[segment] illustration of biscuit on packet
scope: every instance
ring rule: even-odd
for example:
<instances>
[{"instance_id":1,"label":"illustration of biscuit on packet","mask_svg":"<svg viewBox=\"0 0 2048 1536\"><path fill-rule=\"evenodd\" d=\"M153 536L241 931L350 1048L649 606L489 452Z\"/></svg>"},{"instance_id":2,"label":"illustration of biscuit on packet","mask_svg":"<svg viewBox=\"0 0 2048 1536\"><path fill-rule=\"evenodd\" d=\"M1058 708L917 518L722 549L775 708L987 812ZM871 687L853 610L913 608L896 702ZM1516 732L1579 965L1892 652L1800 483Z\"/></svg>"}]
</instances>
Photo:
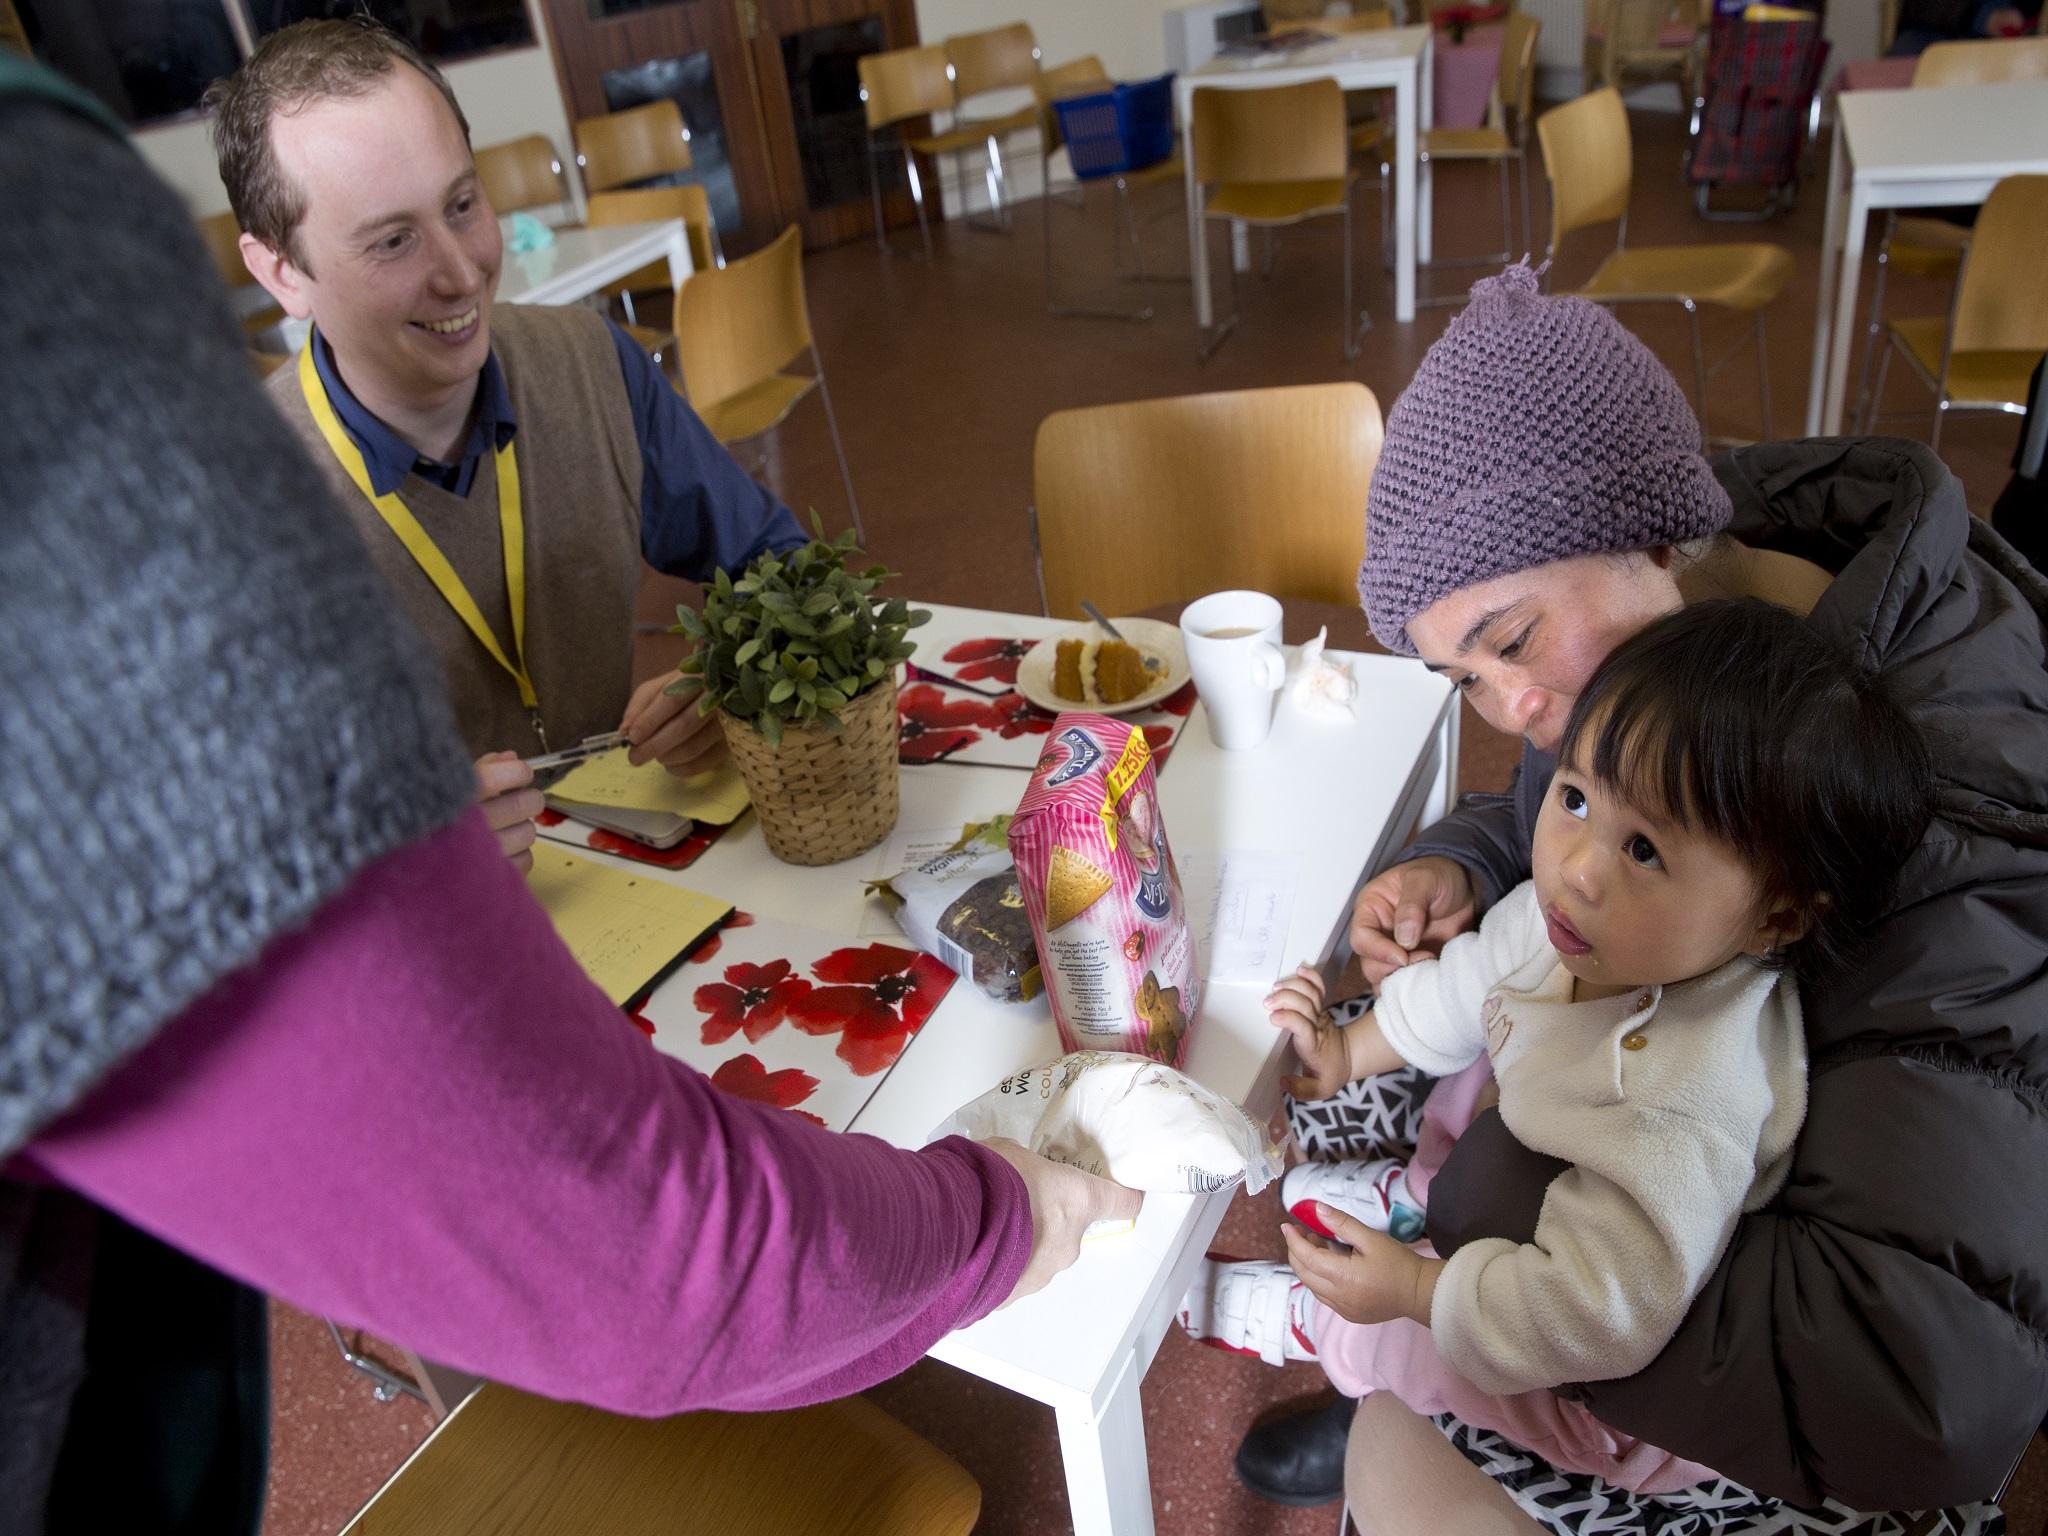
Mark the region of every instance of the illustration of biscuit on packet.
<instances>
[{"instance_id":1,"label":"illustration of biscuit on packet","mask_svg":"<svg viewBox=\"0 0 2048 1536\"><path fill-rule=\"evenodd\" d=\"M1078 712L1060 715L1008 831L1012 856L1046 987L1065 1048L1130 1051L1176 1066L1185 1058L1189 1029L1199 1007L1200 987L1182 893L1157 800L1155 765L1144 733L1110 717Z\"/></svg>"}]
</instances>

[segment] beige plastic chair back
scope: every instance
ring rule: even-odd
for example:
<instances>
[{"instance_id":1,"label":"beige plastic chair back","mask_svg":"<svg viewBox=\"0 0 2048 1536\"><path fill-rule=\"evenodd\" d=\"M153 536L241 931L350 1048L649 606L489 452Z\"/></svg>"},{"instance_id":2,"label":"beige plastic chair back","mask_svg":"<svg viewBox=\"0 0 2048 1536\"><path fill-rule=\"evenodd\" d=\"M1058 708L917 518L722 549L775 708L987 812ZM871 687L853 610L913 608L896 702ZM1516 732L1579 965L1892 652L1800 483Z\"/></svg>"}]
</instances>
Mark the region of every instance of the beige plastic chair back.
<instances>
[{"instance_id":1,"label":"beige plastic chair back","mask_svg":"<svg viewBox=\"0 0 2048 1536\"><path fill-rule=\"evenodd\" d=\"M1918 58L1912 82L1915 87L1933 87L2048 78L2048 37L2020 37L2007 39L1940 42L1929 46Z\"/></svg>"},{"instance_id":2,"label":"beige plastic chair back","mask_svg":"<svg viewBox=\"0 0 2048 1536\"><path fill-rule=\"evenodd\" d=\"M1038 430L1034 458L1034 492L1047 612L1058 617L1082 618L1081 599L1088 598L1109 613L1133 613L1225 588L1252 587L1278 595L1353 605L1364 540L1364 502L1384 434L1378 402L1362 383L1346 382L1178 397L1065 411L1048 417Z\"/></svg>"},{"instance_id":3,"label":"beige plastic chair back","mask_svg":"<svg viewBox=\"0 0 2048 1536\"><path fill-rule=\"evenodd\" d=\"M1617 90L1605 87L1543 113L1536 124L1553 202L1553 245L1573 231L1625 218L1628 208L1632 174L1632 147L1626 111Z\"/></svg>"},{"instance_id":4,"label":"beige plastic chair back","mask_svg":"<svg viewBox=\"0 0 2048 1536\"><path fill-rule=\"evenodd\" d=\"M693 168L687 130L676 102L663 98L629 110L579 120L575 127L577 158L588 192L602 191Z\"/></svg>"},{"instance_id":5,"label":"beige plastic chair back","mask_svg":"<svg viewBox=\"0 0 2048 1536\"><path fill-rule=\"evenodd\" d=\"M967 1536L980 1513L980 1489L960 1465L861 1397L775 1413L696 1413L644 1419L550 1400L491 1382L463 1401L345 1529L342 1536L430 1536L487 1530L495 1536L675 1536L682 1531L717 1531L723 1536L776 1536L796 1530L816 1536Z\"/></svg>"},{"instance_id":6,"label":"beige plastic chair back","mask_svg":"<svg viewBox=\"0 0 2048 1536\"><path fill-rule=\"evenodd\" d=\"M225 285L231 289L248 285L255 281L242 256L239 243L242 231L233 211L226 211L197 220L197 226L218 274Z\"/></svg>"},{"instance_id":7,"label":"beige plastic chair back","mask_svg":"<svg viewBox=\"0 0 2048 1536\"><path fill-rule=\"evenodd\" d=\"M2040 253L2042 231L2048 228L2048 174L2006 177L1994 187L1977 218L1955 300L1951 346L1954 351L2048 352L2048 264Z\"/></svg>"},{"instance_id":8,"label":"beige plastic chair back","mask_svg":"<svg viewBox=\"0 0 2048 1536\"><path fill-rule=\"evenodd\" d=\"M936 44L860 56L858 67L867 126L872 131L900 121L938 111L951 111L956 103L945 50Z\"/></svg>"},{"instance_id":9,"label":"beige plastic chair back","mask_svg":"<svg viewBox=\"0 0 2048 1536\"><path fill-rule=\"evenodd\" d=\"M535 134L476 150L475 163L486 197L495 213L501 215L532 208L572 203L572 199L561 162L551 142L543 135Z\"/></svg>"},{"instance_id":10,"label":"beige plastic chair back","mask_svg":"<svg viewBox=\"0 0 2048 1536\"><path fill-rule=\"evenodd\" d=\"M1093 94L1113 88L1114 82L1096 55L1086 55L1041 72L1032 83L1032 90L1039 106L1046 153L1050 154L1063 145L1057 113L1053 108L1053 102L1072 96Z\"/></svg>"},{"instance_id":11,"label":"beige plastic chair back","mask_svg":"<svg viewBox=\"0 0 2048 1536\"><path fill-rule=\"evenodd\" d=\"M688 397L701 412L735 396L770 377L812 345L803 287L801 226L792 224L768 246L723 268L696 273L677 292L673 322L677 338L676 355Z\"/></svg>"},{"instance_id":12,"label":"beige plastic chair back","mask_svg":"<svg viewBox=\"0 0 2048 1536\"><path fill-rule=\"evenodd\" d=\"M1514 113L1517 134L1525 134L1533 113L1534 62L1542 26L1541 19L1515 10L1507 16L1497 86L1501 103Z\"/></svg>"},{"instance_id":13,"label":"beige plastic chair back","mask_svg":"<svg viewBox=\"0 0 2048 1536\"><path fill-rule=\"evenodd\" d=\"M1342 90L1333 79L1321 79L1272 88L1204 88L1193 91L1192 141L1196 181L1204 184L1294 182L1345 178L1349 169L1348 131Z\"/></svg>"},{"instance_id":14,"label":"beige plastic chair back","mask_svg":"<svg viewBox=\"0 0 2048 1536\"><path fill-rule=\"evenodd\" d=\"M1664 29L1673 19L1671 0L1612 0L1607 26L1607 44L1613 58L1618 60L1662 51L1661 35Z\"/></svg>"},{"instance_id":15,"label":"beige plastic chair back","mask_svg":"<svg viewBox=\"0 0 2048 1536\"><path fill-rule=\"evenodd\" d=\"M714 221L705 187L693 183L659 187L594 193L588 199L587 222L591 227L681 219L686 228L693 266L699 272L719 266L720 257Z\"/></svg>"},{"instance_id":16,"label":"beige plastic chair back","mask_svg":"<svg viewBox=\"0 0 2048 1536\"><path fill-rule=\"evenodd\" d=\"M1031 88L1039 73L1040 53L1031 26L1022 22L986 31L947 38L942 46L954 73L953 88L957 99L964 100L990 91Z\"/></svg>"}]
</instances>

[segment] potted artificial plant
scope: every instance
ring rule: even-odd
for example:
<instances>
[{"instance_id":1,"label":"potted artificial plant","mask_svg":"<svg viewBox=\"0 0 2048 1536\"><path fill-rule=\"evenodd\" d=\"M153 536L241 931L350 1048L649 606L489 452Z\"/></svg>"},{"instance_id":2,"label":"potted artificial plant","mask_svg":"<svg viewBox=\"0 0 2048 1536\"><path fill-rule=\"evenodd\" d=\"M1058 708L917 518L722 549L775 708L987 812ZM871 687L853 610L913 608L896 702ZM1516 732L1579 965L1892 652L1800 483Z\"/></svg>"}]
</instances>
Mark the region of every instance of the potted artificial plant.
<instances>
[{"instance_id":1,"label":"potted artificial plant","mask_svg":"<svg viewBox=\"0 0 2048 1536\"><path fill-rule=\"evenodd\" d=\"M813 543L785 554L763 553L735 580L721 570L706 589L703 613L679 606L676 630L696 642L677 691L702 685L701 711L717 711L726 742L747 787L771 852L787 862L810 865L836 862L876 845L893 828L898 812L896 669L913 652L906 633L932 615L872 594L893 573L882 566L848 570L848 560L860 555L851 530L828 542L820 529Z\"/></svg>"}]
</instances>

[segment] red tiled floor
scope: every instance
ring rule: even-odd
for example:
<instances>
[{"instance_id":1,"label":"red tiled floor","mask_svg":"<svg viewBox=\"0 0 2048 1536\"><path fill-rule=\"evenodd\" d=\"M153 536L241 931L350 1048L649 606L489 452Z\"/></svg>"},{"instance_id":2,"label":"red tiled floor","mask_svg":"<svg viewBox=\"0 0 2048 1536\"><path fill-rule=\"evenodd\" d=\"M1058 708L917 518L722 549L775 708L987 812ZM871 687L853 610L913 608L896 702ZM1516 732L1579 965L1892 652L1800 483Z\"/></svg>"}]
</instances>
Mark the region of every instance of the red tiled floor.
<instances>
[{"instance_id":1,"label":"red tiled floor","mask_svg":"<svg viewBox=\"0 0 2048 1536\"><path fill-rule=\"evenodd\" d=\"M1396 325L1373 243L1377 212L1363 199L1360 297L1376 321L1355 364L1341 363L1335 324L1335 227L1286 237L1273 281L1242 280L1243 322L1212 362L1196 366L1186 285L1151 285L1157 317L1148 324L1048 319L1043 310L1038 206L1020 208L1012 238L947 230L936 262L884 261L864 242L816 255L805 264L812 313L875 556L904 571L904 590L929 600L1035 611L1037 598L1027 530L1032 433L1046 413L1071 406L1208 390L1358 377L1389 407L1452 311L1426 309L1412 326ZM1236 1485L1229 1461L1242 1428L1280 1403L1310 1399L1322 1386L1312 1365L1276 1370L1174 1336L1168 1337L1143 1388L1155 1512L1161 1536L1331 1532L1336 1510L1288 1511L1253 1500ZM326 1536L340 1527L428 1430L425 1413L409 1401L377 1405L366 1382L341 1366L319 1324L280 1306L274 1322L276 1431L266 1536ZM960 1459L985 1488L984 1532L1055 1533L1068 1527L1052 1412L929 1361L875 1392L878 1401ZM1778 434L1797 435L1804 409L1821 215L1822 144L1798 209L1766 226L1700 223L1676 175L1680 136L1671 119L1638 115L1631 243L1774 240L1795 250L1798 276L1771 316L1771 376ZM844 499L820 409L805 402L765 446L766 477L799 513L814 505L832 527L842 524ZM1486 168L1452 164L1439 168L1438 247L1446 256L1498 246L1498 200ZM1962 419L1945 432L1943 452L1981 511L2002 486L2016 431L2011 419ZM1098 193L1088 216L1058 209L1063 296L1107 282L1107 200ZM1218 1239L1231 1252L1279 1256L1276 1195L1235 1203ZM2008 1501L2016 1536L2034 1536L2048 1507L2048 1442L2038 1438ZM1460 781L1469 788L1501 785L1515 751L1467 715ZM1756 432L1754 367L1739 355L1713 391L1716 430ZM1633 313L1629 322L1685 380L1690 367L1683 317L1673 314ZM1178 217L1148 225L1148 263L1185 270ZM1894 312L1936 312L1946 296L1930 284L1894 283ZM653 577L643 593L642 618L669 619L683 584ZM1601 253L1591 233L1572 245L1557 275L1565 285L1589 273ZM679 643L659 640L643 648L643 670L672 663ZM1708 321L1708 348L1716 354L1738 330ZM1364 624L1354 616L1332 642L1362 646ZM1901 408L1918 403L1896 369L1889 396ZM1534 188L1538 229L1548 221L1540 173ZM1443 292L1479 273L1433 277Z\"/></svg>"}]
</instances>

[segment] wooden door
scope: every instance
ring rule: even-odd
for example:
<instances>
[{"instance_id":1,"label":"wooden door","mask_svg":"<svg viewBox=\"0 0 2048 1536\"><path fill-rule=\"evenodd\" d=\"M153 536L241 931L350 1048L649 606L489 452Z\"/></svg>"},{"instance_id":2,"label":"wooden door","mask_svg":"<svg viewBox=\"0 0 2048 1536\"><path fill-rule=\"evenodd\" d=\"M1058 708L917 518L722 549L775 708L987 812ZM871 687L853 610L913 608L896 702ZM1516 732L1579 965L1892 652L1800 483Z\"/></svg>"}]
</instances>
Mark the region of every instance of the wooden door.
<instances>
[{"instance_id":1,"label":"wooden door","mask_svg":"<svg viewBox=\"0 0 2048 1536\"><path fill-rule=\"evenodd\" d=\"M751 57L736 0L539 0L550 30L557 70L572 121L638 105L659 95L677 98L691 134L695 166L690 178L705 183L727 254L740 254L770 241L783 223L753 80Z\"/></svg>"},{"instance_id":2,"label":"wooden door","mask_svg":"<svg viewBox=\"0 0 2048 1536\"><path fill-rule=\"evenodd\" d=\"M859 55L918 44L914 0L738 0L744 30L748 33L770 164L783 223L802 222L806 248L815 249L873 235L873 209L857 63ZM891 226L916 220L899 155L884 153L874 167L882 182L885 221ZM927 197L936 199L936 185L927 166Z\"/></svg>"}]
</instances>

